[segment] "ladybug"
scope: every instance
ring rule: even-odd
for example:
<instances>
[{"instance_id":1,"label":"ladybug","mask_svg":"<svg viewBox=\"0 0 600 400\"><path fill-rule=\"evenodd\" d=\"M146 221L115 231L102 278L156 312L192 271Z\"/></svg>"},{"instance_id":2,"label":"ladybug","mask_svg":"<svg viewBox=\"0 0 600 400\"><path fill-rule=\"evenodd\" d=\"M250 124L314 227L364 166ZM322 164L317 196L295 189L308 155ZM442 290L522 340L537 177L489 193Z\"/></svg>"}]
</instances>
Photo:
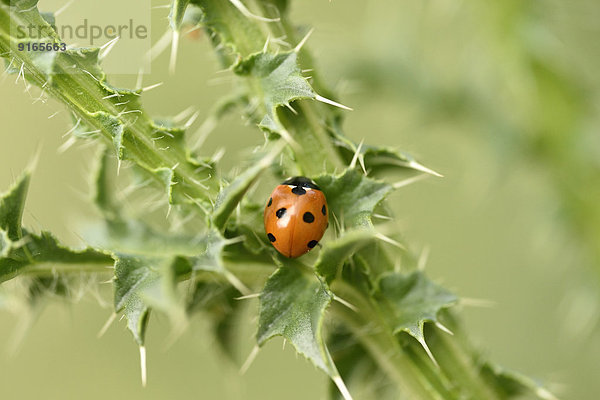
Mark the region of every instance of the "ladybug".
<instances>
[{"instance_id":1,"label":"ladybug","mask_svg":"<svg viewBox=\"0 0 600 400\"><path fill-rule=\"evenodd\" d=\"M272 245L283 255L290 258L296 258L308 252L318 244L328 225L328 208L325 195L313 180L300 176L287 179L275 188L268 201L264 211L264 225L267 236Z\"/></svg>"}]
</instances>

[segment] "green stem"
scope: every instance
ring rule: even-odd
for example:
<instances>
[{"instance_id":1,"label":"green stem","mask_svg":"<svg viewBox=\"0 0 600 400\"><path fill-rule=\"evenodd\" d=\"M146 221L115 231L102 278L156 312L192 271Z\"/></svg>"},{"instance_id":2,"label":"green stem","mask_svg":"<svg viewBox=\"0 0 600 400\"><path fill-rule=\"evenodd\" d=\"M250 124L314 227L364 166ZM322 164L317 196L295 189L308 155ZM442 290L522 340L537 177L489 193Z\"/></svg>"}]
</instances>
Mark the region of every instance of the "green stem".
<instances>
[{"instance_id":1,"label":"green stem","mask_svg":"<svg viewBox=\"0 0 600 400\"><path fill-rule=\"evenodd\" d=\"M62 264L58 265L53 263L44 263L34 264L19 271L19 275L42 276L54 275L56 273L65 274L76 273L74 274L91 273L114 273L112 266L112 258L110 263L103 263L99 261L98 263L87 263L83 264L79 263L75 264Z\"/></svg>"},{"instance_id":2,"label":"green stem","mask_svg":"<svg viewBox=\"0 0 600 400\"><path fill-rule=\"evenodd\" d=\"M415 364L401 348L395 337L390 333L390 329L376 309L372 306L371 301L351 286L341 281L335 281L332 288L337 295L357 307L359 311L354 311L343 305L334 302L331 308L332 312L349 326L357 338L369 352L371 356L379 366L409 399L451 399L449 392L442 387L431 382L430 378L417 369Z\"/></svg>"},{"instance_id":3,"label":"green stem","mask_svg":"<svg viewBox=\"0 0 600 400\"><path fill-rule=\"evenodd\" d=\"M417 341L411 338L406 345L401 346L397 337L391 334L391 330L378 308L367 296L343 281L334 281L331 288L337 295L357 307L358 312L336 302L330 307L335 316L347 324L375 361L410 399L455 399L470 398L482 400L498 400L502 398L493 384L482 379L480 368L472 357L473 351L465 341L462 332L456 331L454 337L433 327L427 341L440 366L434 364Z\"/></svg>"},{"instance_id":4,"label":"green stem","mask_svg":"<svg viewBox=\"0 0 600 400\"><path fill-rule=\"evenodd\" d=\"M154 126L152 121L141 108L133 104L118 105L120 96L139 97L139 92L124 91L110 98L112 92L104 83L105 76L102 72L98 78L90 72L86 73L94 64L87 64L80 58L72 56L67 52L55 54L51 72L42 69L31 53L17 50L18 41L10 35L10 23L22 25L49 26L34 9L26 12L4 5L0 5L0 55L5 58L9 58L12 66L22 71L23 78L33 83L64 103L80 121L93 131L97 131L108 142L112 144L115 139L114 127L97 117L101 114L111 116L117 124L123 127L122 138L117 149L126 149L126 157L149 172L154 179L165 186L164 178L157 171L161 169L172 169L182 189L180 203L188 196L208 202L210 193L216 193L216 183L212 180L204 181L211 173L209 168L202 167L189 160L183 148L173 146L162 148L157 139L160 135L172 135L164 129ZM60 43L58 36L48 36L42 41ZM27 38L18 40L24 42Z\"/></svg>"},{"instance_id":5,"label":"green stem","mask_svg":"<svg viewBox=\"0 0 600 400\"><path fill-rule=\"evenodd\" d=\"M436 331L436 340L431 340L431 346L442 369L457 386L464 388L468 388L473 398L496 400L500 398L498 394L494 388L486 384L481 378L477 365L475 365L471 356L472 352L460 337L460 333L456 333L457 337L452 337L448 333Z\"/></svg>"},{"instance_id":6,"label":"green stem","mask_svg":"<svg viewBox=\"0 0 600 400\"><path fill-rule=\"evenodd\" d=\"M321 122L326 120L319 110L321 105L315 100L302 100L292 103L295 113L282 107L279 111L279 116L283 125L299 146L292 148L296 163L300 169L300 173L310 176L315 176L325 172L332 172L336 170L342 170L345 166L329 136L325 123ZM271 22L257 22L246 17L229 2L220 0L196 0L195 2L204 12L205 16L203 21L204 27L221 40L214 39L213 43L221 54L221 60L225 63L224 67L229 67L235 62L235 58L223 56L221 49L223 46L233 50L235 55L240 58L246 58L252 54L262 52L268 37L273 38L280 36L279 23ZM251 97L264 98L260 87L259 78L251 76L240 77ZM286 40L292 44L297 43L297 38L290 33ZM266 104L260 104L262 115L267 113Z\"/></svg>"}]
</instances>

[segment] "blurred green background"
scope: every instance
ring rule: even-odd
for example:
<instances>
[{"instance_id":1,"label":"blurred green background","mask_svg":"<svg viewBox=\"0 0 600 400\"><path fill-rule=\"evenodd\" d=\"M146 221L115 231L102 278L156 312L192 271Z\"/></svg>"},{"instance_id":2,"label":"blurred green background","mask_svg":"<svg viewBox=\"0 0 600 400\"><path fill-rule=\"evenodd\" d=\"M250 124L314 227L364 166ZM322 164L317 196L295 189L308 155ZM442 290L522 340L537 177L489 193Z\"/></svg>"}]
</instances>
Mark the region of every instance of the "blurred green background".
<instances>
[{"instance_id":1,"label":"blurred green background","mask_svg":"<svg viewBox=\"0 0 600 400\"><path fill-rule=\"evenodd\" d=\"M597 399L600 392L600 295L600 225L600 116L600 3L591 0L522 2L513 0L472 4L459 1L312 1L292 2L292 21L316 28L309 42L320 73L339 95L340 101L356 109L347 115L345 130L353 140L397 146L446 176L442 179L430 178L396 192L390 200L401 228L416 252L429 248L428 274L464 298L489 300L487 307L469 306L478 301L466 301L461 313L472 338L490 359L542 381L564 399ZM14 303L0 313L0 397L7 399L133 398L324 399L326 378L279 340L268 343L244 377L215 348L206 322L199 315L182 337L169 347L169 320L164 316L152 314L147 342L149 383L145 389L140 386L137 348L123 322L116 322L100 340L95 337L111 312L112 297L108 285L88 292L82 283L82 299L74 304L54 299L32 315ZM25 92L23 83L7 75L0 77L2 135L0 185L5 190L39 149L39 159L25 213L27 227L51 230L68 243L81 245L80 232L95 217L86 197L93 144L79 144L60 155L57 151L70 127L70 116L57 101L34 102L40 91ZM205 37L182 39L176 75L168 75L168 53L163 54L152 64L152 73L144 76L145 85L164 81L164 85L142 96L146 108L154 117L176 115L192 105L201 115L190 131L196 130L217 99L232 89L230 75L222 74ZM225 146L225 166L233 166L243 147L262 142L262 134L234 113L220 123L205 145L207 155ZM239 359L243 360L253 346L255 300L249 301ZM152 33L154 42L167 30L166 8L152 10ZM110 76L110 81L121 86L135 86L135 75ZM64 1L40 1L42 10L56 10Z\"/></svg>"}]
</instances>

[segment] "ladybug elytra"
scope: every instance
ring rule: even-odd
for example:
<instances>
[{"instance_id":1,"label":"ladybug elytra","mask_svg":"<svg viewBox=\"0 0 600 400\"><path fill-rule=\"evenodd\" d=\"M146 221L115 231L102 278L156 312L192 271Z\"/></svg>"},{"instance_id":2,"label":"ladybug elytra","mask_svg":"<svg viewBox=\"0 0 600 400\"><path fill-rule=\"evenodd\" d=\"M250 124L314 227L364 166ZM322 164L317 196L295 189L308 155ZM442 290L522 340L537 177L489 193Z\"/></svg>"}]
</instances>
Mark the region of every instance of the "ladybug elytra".
<instances>
[{"instance_id":1,"label":"ladybug elytra","mask_svg":"<svg viewBox=\"0 0 600 400\"><path fill-rule=\"evenodd\" d=\"M316 246L323 235L328 225L328 208L325 196L318 186L310 179L300 176L287 179L274 189L268 201L264 211L264 223L267 236L274 247L283 255L290 258L296 258L306 253Z\"/></svg>"}]
</instances>

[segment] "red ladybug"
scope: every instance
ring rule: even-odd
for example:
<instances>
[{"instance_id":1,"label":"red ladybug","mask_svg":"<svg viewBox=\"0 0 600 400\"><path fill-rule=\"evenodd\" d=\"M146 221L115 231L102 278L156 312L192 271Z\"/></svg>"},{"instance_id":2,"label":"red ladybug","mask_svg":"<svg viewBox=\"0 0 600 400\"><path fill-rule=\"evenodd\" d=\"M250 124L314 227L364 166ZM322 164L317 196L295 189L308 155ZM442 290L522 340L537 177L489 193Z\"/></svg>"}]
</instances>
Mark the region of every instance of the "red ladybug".
<instances>
[{"instance_id":1,"label":"red ladybug","mask_svg":"<svg viewBox=\"0 0 600 400\"><path fill-rule=\"evenodd\" d=\"M267 236L275 248L286 257L293 258L299 257L314 248L322 237L328 225L328 210L325 195L313 181L305 177L297 176L283 182L275 188L270 197L264 211L264 223Z\"/></svg>"}]
</instances>

